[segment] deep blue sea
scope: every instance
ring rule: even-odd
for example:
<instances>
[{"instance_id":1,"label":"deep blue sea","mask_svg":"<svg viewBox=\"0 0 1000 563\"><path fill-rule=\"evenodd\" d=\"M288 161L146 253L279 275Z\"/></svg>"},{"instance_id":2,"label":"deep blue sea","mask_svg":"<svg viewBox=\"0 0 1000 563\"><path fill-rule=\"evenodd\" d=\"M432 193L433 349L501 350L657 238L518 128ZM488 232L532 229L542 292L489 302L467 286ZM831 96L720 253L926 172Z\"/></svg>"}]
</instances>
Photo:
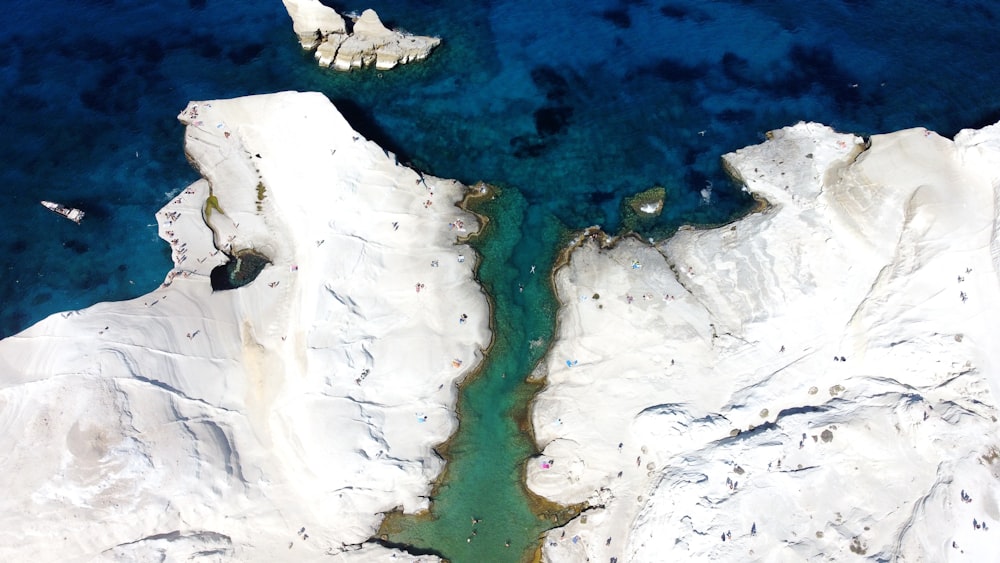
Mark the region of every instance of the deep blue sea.
<instances>
[{"instance_id":1,"label":"deep blue sea","mask_svg":"<svg viewBox=\"0 0 1000 563\"><path fill-rule=\"evenodd\" d=\"M181 127L174 117L189 101L292 89L325 91L359 130L425 171L470 182L482 179L521 191L529 203L524 238L546 221L557 220L574 229L596 223L613 230L618 226L622 196L660 184L668 189L668 211L661 223L723 221L746 203L720 172L719 155L760 140L765 131L806 119L865 134L923 125L946 134L1000 119L1000 65L994 36L1000 25L1000 6L992 2L885 0L848 1L516 0L379 0L329 3L344 12L375 8L388 25L444 38L443 46L425 62L383 73L364 71L343 75L317 68L299 49L281 0L2 0L3 23L0 32L0 190L0 337L10 335L54 312L137 296L154 289L170 266L167 246L157 238L152 213L197 177L184 159ZM87 218L77 227L40 207L43 198L84 208ZM714 188L712 205L702 205L699 193L711 181Z\"/></svg>"}]
</instances>

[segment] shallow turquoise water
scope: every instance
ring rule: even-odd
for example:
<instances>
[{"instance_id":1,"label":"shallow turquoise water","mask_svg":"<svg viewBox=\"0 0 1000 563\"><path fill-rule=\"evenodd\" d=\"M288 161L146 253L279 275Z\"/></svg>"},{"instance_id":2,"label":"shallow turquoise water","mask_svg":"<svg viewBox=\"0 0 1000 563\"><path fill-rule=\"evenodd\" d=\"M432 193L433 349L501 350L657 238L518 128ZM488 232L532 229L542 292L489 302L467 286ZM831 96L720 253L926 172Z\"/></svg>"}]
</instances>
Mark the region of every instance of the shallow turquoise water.
<instances>
[{"instance_id":1,"label":"shallow turquoise water","mask_svg":"<svg viewBox=\"0 0 1000 563\"><path fill-rule=\"evenodd\" d=\"M189 101L293 89L326 92L357 129L422 170L471 183L481 179L504 186L503 195L488 211L495 220L482 243L482 279L496 302L497 344L481 376L469 384L461 398L462 424L450 450L454 460L433 508L438 519L411 523L391 538L441 552L458 561L516 561L543 528L519 494L522 462L532 451L511 416L524 407L522 381L550 338L555 302L544 281L564 230L599 224L617 230L622 197L659 184L668 188L667 209L654 231L666 232L683 222L716 223L745 208L748 200L720 173L719 155L759 141L765 131L808 118L862 134L922 125L946 133L1000 119L1000 68L988 43L1000 14L993 4L973 2L917 3L897 1L759 2L498 0L491 2L377 0L360 4L337 2L345 10L377 9L387 23L446 38L442 47L423 63L387 72L337 74L317 68L298 48L280 1L200 0L53 0L45 3L2 0L6 24L0 30L0 159L0 338L58 311L142 295L158 284L170 266L168 248L157 237L152 213L197 177L185 161L177 114ZM38 206L44 198L85 208L87 219L77 227ZM712 202L705 206L699 192L712 184ZM484 519L469 543L472 517Z\"/></svg>"},{"instance_id":2,"label":"shallow turquoise water","mask_svg":"<svg viewBox=\"0 0 1000 563\"><path fill-rule=\"evenodd\" d=\"M527 436L517 427L525 418L525 408L533 388L524 384L524 378L545 351L544 345L551 337L555 310L547 276L559 242L566 234L558 220L529 212L524 198L516 190L502 190L497 199L474 207L491 218L485 234L473 243L483 259L478 273L494 303L496 337L483 371L464 387L459 404L460 429L448 446L448 472L435 494L430 517L397 519L384 526L390 543L407 544L439 553L454 561L516 561L535 548L539 534L552 525L537 518L522 491L524 461L533 451ZM536 273L531 275L529 263L512 267L517 255L536 257ZM523 238L523 230L534 234Z\"/></svg>"}]
</instances>

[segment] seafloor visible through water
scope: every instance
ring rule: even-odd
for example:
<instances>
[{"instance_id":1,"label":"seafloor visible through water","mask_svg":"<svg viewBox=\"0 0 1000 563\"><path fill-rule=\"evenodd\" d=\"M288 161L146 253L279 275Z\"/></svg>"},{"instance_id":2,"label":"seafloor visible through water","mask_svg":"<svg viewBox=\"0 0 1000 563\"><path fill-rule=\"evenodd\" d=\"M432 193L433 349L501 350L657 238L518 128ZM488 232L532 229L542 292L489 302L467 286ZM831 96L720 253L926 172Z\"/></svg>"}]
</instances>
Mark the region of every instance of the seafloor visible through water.
<instances>
[{"instance_id":1,"label":"seafloor visible through water","mask_svg":"<svg viewBox=\"0 0 1000 563\"><path fill-rule=\"evenodd\" d=\"M434 510L439 519L405 524L391 539L438 551L458 561L515 561L546 525L531 514L519 488L519 463L531 451L509 417L509 409L523 409L518 384L551 335L554 301L543 275L530 276L530 265L546 273L564 230L599 224L612 231L620 227L622 197L658 185L666 188L666 210L646 235L660 235L685 222L718 223L746 210L748 199L723 176L719 155L760 141L765 131L809 119L864 135L923 125L946 135L1000 120L1000 66L990 40L1000 22L1000 8L991 2L875 0L862 1L494 0L328 2L344 12L375 8L388 25L442 37L445 42L427 61L386 72L362 71L344 75L317 68L299 48L280 0L1 0L5 22L0 30L0 187L0 337L9 336L52 313L142 295L160 284L170 267L168 246L157 238L153 213L198 176L185 162L177 114L188 102L292 89L324 91L358 130L424 171L470 183L480 179L504 186L502 216L483 245L482 277L497 303L498 347L482 377L462 397L462 430L450 449L455 458ZM82 208L88 215L79 226L40 207L43 198ZM464 525L474 516L484 519L474 541L467 543Z\"/></svg>"}]
</instances>

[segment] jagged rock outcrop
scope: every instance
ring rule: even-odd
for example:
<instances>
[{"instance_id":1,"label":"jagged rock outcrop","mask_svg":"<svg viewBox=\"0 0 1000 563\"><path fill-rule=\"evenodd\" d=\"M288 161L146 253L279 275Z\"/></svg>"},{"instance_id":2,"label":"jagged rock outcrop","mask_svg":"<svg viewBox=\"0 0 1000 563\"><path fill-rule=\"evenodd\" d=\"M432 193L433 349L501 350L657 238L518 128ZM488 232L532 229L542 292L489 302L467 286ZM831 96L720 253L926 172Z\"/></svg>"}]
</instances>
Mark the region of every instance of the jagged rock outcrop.
<instances>
[{"instance_id":1,"label":"jagged rock outcrop","mask_svg":"<svg viewBox=\"0 0 1000 563\"><path fill-rule=\"evenodd\" d=\"M399 65L426 58L434 47L440 44L440 38L412 35L388 29L382 22L374 10L367 9L352 22L352 29L348 29L347 22L331 8L323 5L317 0L282 0L293 22L293 28L303 48L309 50L315 49L315 57L321 66L329 66L343 71L374 65L377 69L386 70Z\"/></svg>"},{"instance_id":2,"label":"jagged rock outcrop","mask_svg":"<svg viewBox=\"0 0 1000 563\"><path fill-rule=\"evenodd\" d=\"M344 18L333 9L323 5L317 0L282 0L293 22L293 29L299 38L300 43L305 50L315 50L329 35L339 35L346 36L348 32Z\"/></svg>"}]
</instances>

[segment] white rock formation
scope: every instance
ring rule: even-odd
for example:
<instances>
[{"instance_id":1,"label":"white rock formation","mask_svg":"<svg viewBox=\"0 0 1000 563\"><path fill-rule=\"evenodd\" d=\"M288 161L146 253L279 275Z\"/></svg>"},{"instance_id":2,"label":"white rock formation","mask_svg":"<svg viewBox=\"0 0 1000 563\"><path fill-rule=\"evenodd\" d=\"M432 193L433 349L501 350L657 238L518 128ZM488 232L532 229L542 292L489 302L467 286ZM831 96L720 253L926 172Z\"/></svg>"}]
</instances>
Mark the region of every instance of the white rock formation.
<instances>
[{"instance_id":1,"label":"white rock formation","mask_svg":"<svg viewBox=\"0 0 1000 563\"><path fill-rule=\"evenodd\" d=\"M727 226L709 230L684 230L655 248L632 237L610 243L602 234L587 235L555 278L562 307L557 340L539 370L548 383L532 405L532 424L542 454L528 465L528 487L560 503L590 502L585 514L546 536L543 553L547 561L784 561L843 560L861 555L878 560L933 561L997 561L1000 538L1000 429L997 422L1000 311L998 207L1000 200L1000 125L960 133L953 142L921 128L873 137L867 150L862 140L813 123L773 131L769 141L725 156L727 167L770 207Z\"/></svg>"},{"instance_id":2,"label":"white rock formation","mask_svg":"<svg viewBox=\"0 0 1000 563\"><path fill-rule=\"evenodd\" d=\"M313 50L329 36L347 36L347 27L344 18L333 9L322 4L317 0L283 0L283 3L293 22L293 29L297 36L303 49Z\"/></svg>"},{"instance_id":3,"label":"white rock formation","mask_svg":"<svg viewBox=\"0 0 1000 563\"><path fill-rule=\"evenodd\" d=\"M331 8L320 4L319 0L282 0L293 22L293 28L305 50L315 49L315 57L321 66L331 66L336 69L345 71L372 65L381 70L390 69L398 65L426 58L434 47L440 44L440 38L412 35L388 29L383 24L374 10L366 9L353 23L353 29L349 31L343 18Z\"/></svg>"},{"instance_id":4,"label":"white rock formation","mask_svg":"<svg viewBox=\"0 0 1000 563\"><path fill-rule=\"evenodd\" d=\"M455 430L456 384L477 365L490 338L487 300L473 277L475 254L455 238L477 228L477 219L453 205L466 194L462 184L415 173L354 130L321 94L282 93L223 101L193 103L182 113L188 157L204 176L157 213L161 236L171 243L175 267L161 288L141 298L55 315L0 343L0 488L0 561L108 560L307 561L337 553L340 560L427 560L365 543L375 532L383 513L401 506L407 513L427 509L431 482L444 466L432 449ZM273 261L250 286L213 293L208 273L225 258L218 248L253 247ZM207 226L203 214L210 188L218 201Z\"/></svg>"}]
</instances>

